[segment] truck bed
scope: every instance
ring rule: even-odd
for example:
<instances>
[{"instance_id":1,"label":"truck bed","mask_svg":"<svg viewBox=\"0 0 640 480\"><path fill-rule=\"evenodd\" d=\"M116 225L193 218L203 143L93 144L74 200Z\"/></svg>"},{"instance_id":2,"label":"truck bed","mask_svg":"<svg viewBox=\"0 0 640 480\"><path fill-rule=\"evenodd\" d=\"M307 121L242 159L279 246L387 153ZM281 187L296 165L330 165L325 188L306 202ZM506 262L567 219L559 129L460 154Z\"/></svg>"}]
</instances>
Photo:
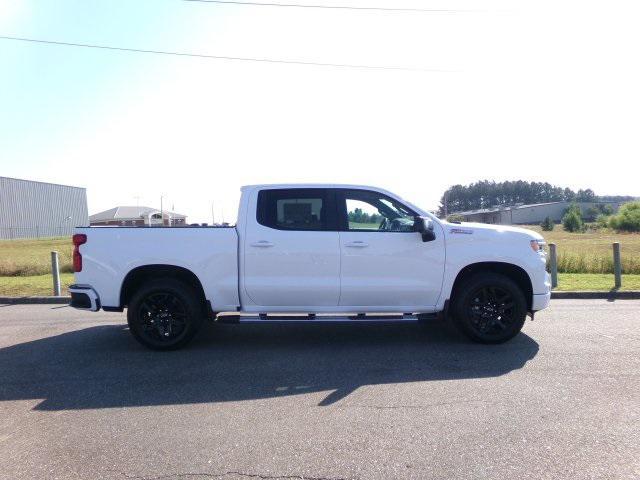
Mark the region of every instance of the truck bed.
<instances>
[{"instance_id":1,"label":"truck bed","mask_svg":"<svg viewBox=\"0 0 640 480\"><path fill-rule=\"evenodd\" d=\"M104 307L116 307L120 305L120 291L126 275L137 267L152 265L168 265L185 268L197 276L201 283L207 297L215 301L214 309L227 311L236 309L239 305L238 290L238 236L235 227L89 227L76 229L76 233L87 234L87 242L80 246L83 262L83 270L76 273L76 284L89 284L100 293L101 302ZM86 272L91 272L90 281Z\"/></svg>"}]
</instances>

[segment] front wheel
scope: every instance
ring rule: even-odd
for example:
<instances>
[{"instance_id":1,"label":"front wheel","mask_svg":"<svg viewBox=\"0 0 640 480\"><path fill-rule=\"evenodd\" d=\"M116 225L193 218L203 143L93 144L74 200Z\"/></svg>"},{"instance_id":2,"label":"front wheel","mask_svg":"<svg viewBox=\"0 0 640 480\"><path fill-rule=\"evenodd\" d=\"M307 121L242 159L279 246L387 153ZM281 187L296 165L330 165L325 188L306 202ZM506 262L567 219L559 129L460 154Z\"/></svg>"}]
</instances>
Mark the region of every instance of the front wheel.
<instances>
[{"instance_id":1,"label":"front wheel","mask_svg":"<svg viewBox=\"0 0 640 480\"><path fill-rule=\"evenodd\" d=\"M477 274L465 281L455 292L452 304L452 313L455 324L461 332L471 339L477 342L491 344L502 343L512 338L520 332L526 319L527 307L525 296L517 284L512 280L504 275L493 273Z\"/></svg>"},{"instance_id":2,"label":"front wheel","mask_svg":"<svg viewBox=\"0 0 640 480\"><path fill-rule=\"evenodd\" d=\"M130 331L136 340L148 348L159 350L172 350L180 348L187 344L198 331L205 316L202 299L191 287L181 282L171 279L157 279L144 284L133 296L128 306L127 318Z\"/></svg>"}]
</instances>

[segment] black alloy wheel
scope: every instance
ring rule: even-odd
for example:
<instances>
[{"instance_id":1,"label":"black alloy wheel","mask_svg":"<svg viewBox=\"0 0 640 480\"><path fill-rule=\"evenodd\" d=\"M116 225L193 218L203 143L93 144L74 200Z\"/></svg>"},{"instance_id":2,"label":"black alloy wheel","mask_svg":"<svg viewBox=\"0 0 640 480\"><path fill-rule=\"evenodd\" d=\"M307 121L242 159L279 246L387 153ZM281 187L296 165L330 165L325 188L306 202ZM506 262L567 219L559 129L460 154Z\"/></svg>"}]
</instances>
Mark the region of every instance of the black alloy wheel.
<instances>
[{"instance_id":1,"label":"black alloy wheel","mask_svg":"<svg viewBox=\"0 0 640 480\"><path fill-rule=\"evenodd\" d=\"M145 284L136 292L128 306L127 318L131 333L140 343L152 349L161 350L174 350L187 344L193 337L200 327L205 316L204 301L196 291L188 285L172 279L158 279Z\"/></svg>"},{"instance_id":2,"label":"black alloy wheel","mask_svg":"<svg viewBox=\"0 0 640 480\"><path fill-rule=\"evenodd\" d=\"M526 318L527 309L525 296L519 286L507 276L495 273L475 274L462 284L456 291L453 299L452 312L456 325L467 336L473 340L482 343L502 343L512 338L519 333L523 326Z\"/></svg>"},{"instance_id":3,"label":"black alloy wheel","mask_svg":"<svg viewBox=\"0 0 640 480\"><path fill-rule=\"evenodd\" d=\"M469 321L478 334L488 336L494 336L502 334L514 321L514 310L515 304L512 296L510 292L499 287L491 286L483 286L470 295L466 313L469 317Z\"/></svg>"},{"instance_id":4,"label":"black alloy wheel","mask_svg":"<svg viewBox=\"0 0 640 480\"><path fill-rule=\"evenodd\" d=\"M137 316L140 326L141 335L149 341L170 343L174 341L178 338L185 332L187 321L187 310L181 299L170 292L158 292L150 294L146 297L140 306Z\"/></svg>"}]
</instances>

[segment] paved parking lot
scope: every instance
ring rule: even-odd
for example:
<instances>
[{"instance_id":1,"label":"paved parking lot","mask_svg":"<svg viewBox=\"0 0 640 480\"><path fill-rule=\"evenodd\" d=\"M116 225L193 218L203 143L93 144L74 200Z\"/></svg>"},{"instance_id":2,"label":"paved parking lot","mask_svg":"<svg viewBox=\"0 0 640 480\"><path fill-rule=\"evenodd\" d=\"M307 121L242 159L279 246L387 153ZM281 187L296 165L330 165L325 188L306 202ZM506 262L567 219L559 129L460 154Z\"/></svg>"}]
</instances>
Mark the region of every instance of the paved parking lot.
<instances>
[{"instance_id":1,"label":"paved parking lot","mask_svg":"<svg viewBox=\"0 0 640 480\"><path fill-rule=\"evenodd\" d=\"M554 301L551 308L527 323L523 334L503 346L472 345L441 324L384 326L380 325L208 326L188 350L166 353L149 352L136 344L127 332L123 314L83 313L59 305L0 306L0 477L4 479L39 478L177 479L182 478L266 479L289 478L326 479L353 478L500 478L640 478L640 301Z\"/></svg>"}]
</instances>

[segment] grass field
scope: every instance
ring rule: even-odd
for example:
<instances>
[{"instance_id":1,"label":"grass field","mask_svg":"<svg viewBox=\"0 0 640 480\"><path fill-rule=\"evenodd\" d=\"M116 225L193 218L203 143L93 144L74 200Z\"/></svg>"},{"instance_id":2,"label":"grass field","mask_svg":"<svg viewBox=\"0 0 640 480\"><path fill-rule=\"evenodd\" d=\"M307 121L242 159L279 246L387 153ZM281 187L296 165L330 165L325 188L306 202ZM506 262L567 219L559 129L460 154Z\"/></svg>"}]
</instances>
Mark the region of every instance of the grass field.
<instances>
[{"instance_id":1,"label":"grass field","mask_svg":"<svg viewBox=\"0 0 640 480\"><path fill-rule=\"evenodd\" d=\"M373 230L377 231L379 229L380 223L381 222L375 223L367 223L351 222L350 220L349 224L349 228L352 229L356 229Z\"/></svg>"},{"instance_id":2,"label":"grass field","mask_svg":"<svg viewBox=\"0 0 640 480\"><path fill-rule=\"evenodd\" d=\"M48 296L53 295L52 274L46 274L47 275L25 276L0 277L0 296ZM61 277L62 295L68 295L67 287L73 283L73 273L62 273Z\"/></svg>"},{"instance_id":3,"label":"grass field","mask_svg":"<svg viewBox=\"0 0 640 480\"><path fill-rule=\"evenodd\" d=\"M558 273L558 288L554 290L565 291L611 291L614 287L614 278L613 274L588 274ZM640 290L640 275L622 275L622 288L619 290Z\"/></svg>"},{"instance_id":4,"label":"grass field","mask_svg":"<svg viewBox=\"0 0 640 480\"><path fill-rule=\"evenodd\" d=\"M640 289L640 234L618 234L608 231L601 231L586 233L566 233L560 226L556 226L553 232L541 232L547 241L556 243L559 263L559 290L609 290L613 288L614 281L613 276L612 243L617 240L621 245L621 252L623 267L623 289ZM35 240L0 240L0 295L50 295L52 291L52 282L50 272L50 253L53 249L59 252L63 289L71 283L73 278L71 261L72 245L69 237ZM529 226L533 230L540 231L539 226Z\"/></svg>"},{"instance_id":5,"label":"grass field","mask_svg":"<svg viewBox=\"0 0 640 480\"><path fill-rule=\"evenodd\" d=\"M31 276L51 273L51 251L58 251L61 272L72 273L72 254L73 248L70 237L27 240L0 240L0 277L7 276Z\"/></svg>"},{"instance_id":6,"label":"grass field","mask_svg":"<svg viewBox=\"0 0 640 480\"><path fill-rule=\"evenodd\" d=\"M525 227L540 232L548 243L553 243L557 244L558 264L558 271L564 273L613 273L613 263L612 242L620 242L623 273L632 274L640 274L640 233L618 233L611 231L590 231L586 233L572 233L564 231L560 225L556 225L553 231L542 231L540 227L536 225Z\"/></svg>"}]
</instances>

